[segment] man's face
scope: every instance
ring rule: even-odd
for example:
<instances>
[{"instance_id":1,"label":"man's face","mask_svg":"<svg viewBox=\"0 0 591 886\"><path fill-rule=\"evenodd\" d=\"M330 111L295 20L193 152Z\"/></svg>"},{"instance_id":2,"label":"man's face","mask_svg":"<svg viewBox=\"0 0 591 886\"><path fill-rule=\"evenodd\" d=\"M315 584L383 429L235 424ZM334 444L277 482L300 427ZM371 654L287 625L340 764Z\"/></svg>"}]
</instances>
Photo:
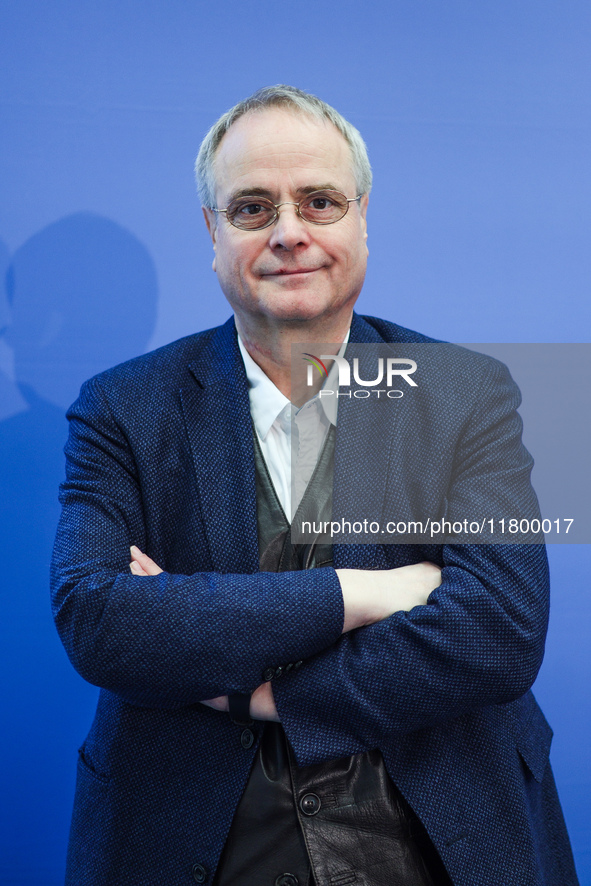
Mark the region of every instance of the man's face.
<instances>
[{"instance_id":1,"label":"man's face","mask_svg":"<svg viewBox=\"0 0 591 886\"><path fill-rule=\"evenodd\" d=\"M330 225L313 225L299 218L295 206L281 206L277 223L261 230L245 231L231 225L224 215L205 210L206 221L213 240L215 253L214 266L221 286L241 325L252 328L253 322L264 328L268 325L349 317L362 286L367 263L366 220L367 196L358 203L352 203L345 217ZM271 108L243 115L226 133L215 156L216 206L225 209L235 196L253 193L267 197L276 204L286 201L297 202L311 190L335 189L350 198L357 196L349 145L332 123L280 108Z\"/></svg>"}]
</instances>

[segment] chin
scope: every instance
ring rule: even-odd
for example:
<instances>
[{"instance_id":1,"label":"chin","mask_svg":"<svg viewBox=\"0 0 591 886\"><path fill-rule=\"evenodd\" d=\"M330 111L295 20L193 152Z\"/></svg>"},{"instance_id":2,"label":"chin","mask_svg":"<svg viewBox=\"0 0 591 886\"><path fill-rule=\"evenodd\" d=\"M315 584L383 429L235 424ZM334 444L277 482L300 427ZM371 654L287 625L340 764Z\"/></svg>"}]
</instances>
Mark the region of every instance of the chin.
<instances>
[{"instance_id":1,"label":"chin","mask_svg":"<svg viewBox=\"0 0 591 886\"><path fill-rule=\"evenodd\" d=\"M318 305L303 306L299 305L283 310L274 310L270 312L271 316L276 320L288 323L299 324L311 323L318 321L327 316L327 312L323 310L319 310Z\"/></svg>"},{"instance_id":2,"label":"chin","mask_svg":"<svg viewBox=\"0 0 591 886\"><path fill-rule=\"evenodd\" d=\"M266 306L268 314L278 319L298 321L304 322L313 320L332 313L335 309L326 297L316 292L305 291L282 293L271 299L266 299Z\"/></svg>"}]
</instances>

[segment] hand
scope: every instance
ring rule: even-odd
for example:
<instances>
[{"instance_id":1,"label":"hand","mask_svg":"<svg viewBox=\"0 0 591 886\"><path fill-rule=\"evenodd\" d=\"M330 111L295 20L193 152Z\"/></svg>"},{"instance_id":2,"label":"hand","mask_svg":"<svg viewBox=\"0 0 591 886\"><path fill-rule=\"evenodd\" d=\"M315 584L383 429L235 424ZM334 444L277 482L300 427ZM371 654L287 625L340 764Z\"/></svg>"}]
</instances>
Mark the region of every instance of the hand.
<instances>
[{"instance_id":1,"label":"hand","mask_svg":"<svg viewBox=\"0 0 591 886\"><path fill-rule=\"evenodd\" d=\"M271 682L265 682L258 687L252 694L250 705L250 714L253 719L279 722L279 716L275 704L273 695Z\"/></svg>"},{"instance_id":2,"label":"hand","mask_svg":"<svg viewBox=\"0 0 591 886\"><path fill-rule=\"evenodd\" d=\"M260 685L252 694L250 704L250 715L253 719L258 720L270 721L271 720L279 722L279 718L272 692L271 683L267 682ZM203 700L200 703L209 707L215 710L225 712L229 711L228 695L224 695L213 699Z\"/></svg>"},{"instance_id":3,"label":"hand","mask_svg":"<svg viewBox=\"0 0 591 886\"><path fill-rule=\"evenodd\" d=\"M260 685L252 694L250 704L250 715L253 719L258 720L270 721L271 720L279 722L279 718L272 692L271 683L267 682ZM228 695L201 701L200 703L213 709L224 712L228 712L229 708Z\"/></svg>"},{"instance_id":4,"label":"hand","mask_svg":"<svg viewBox=\"0 0 591 886\"><path fill-rule=\"evenodd\" d=\"M211 699L206 700L202 700L198 703L200 703L211 708L215 710L225 712L229 711L228 695L224 695Z\"/></svg>"},{"instance_id":5,"label":"hand","mask_svg":"<svg viewBox=\"0 0 591 886\"><path fill-rule=\"evenodd\" d=\"M409 611L417 605L425 605L431 592L441 584L441 568L429 562L423 562L389 570L366 570L340 569L336 570L341 585L345 610L343 633L358 627L376 623L388 617L397 611Z\"/></svg>"},{"instance_id":6,"label":"hand","mask_svg":"<svg viewBox=\"0 0 591 886\"><path fill-rule=\"evenodd\" d=\"M164 571L149 557L134 545L130 547L131 558L130 567L131 572L135 575L142 576L147 576L158 575Z\"/></svg>"}]
</instances>

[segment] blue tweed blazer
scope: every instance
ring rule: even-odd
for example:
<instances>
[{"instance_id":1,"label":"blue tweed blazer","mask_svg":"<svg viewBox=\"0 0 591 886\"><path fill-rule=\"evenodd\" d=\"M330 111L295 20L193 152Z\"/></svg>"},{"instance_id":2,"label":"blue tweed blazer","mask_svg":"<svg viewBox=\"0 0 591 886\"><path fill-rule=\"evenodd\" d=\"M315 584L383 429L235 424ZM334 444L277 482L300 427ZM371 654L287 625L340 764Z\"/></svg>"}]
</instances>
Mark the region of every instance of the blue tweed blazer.
<instances>
[{"instance_id":1,"label":"blue tweed blazer","mask_svg":"<svg viewBox=\"0 0 591 886\"><path fill-rule=\"evenodd\" d=\"M543 545L334 545L334 567L384 569L428 559L443 566L443 581L426 605L341 637L344 605L334 569L278 574L258 572L255 478L248 389L232 320L220 328L193 335L115 368L87 382L71 410L66 479L61 489L62 512L52 566L52 593L56 625L72 663L84 678L102 688L95 718L80 752L68 861L67 886L179 886L211 881L258 745L243 747L241 727L198 701L221 695L253 691L267 668L302 660L304 665L274 680L273 689L280 717L300 766L380 748L390 775L425 826L456 886L569 886L577 881L548 758L552 733L530 691L542 659L548 612L548 573ZM528 495L531 460L520 444L519 393L500 363L474 354L462 370L474 382L458 391L458 378L438 388L428 426L438 438L438 465L419 480L427 502L442 502L452 481L480 491L500 486ZM426 337L386 322L354 315L351 342L424 342ZM135 577L128 570L130 544L136 544L166 570L155 577ZM390 442L391 483L404 475L400 429L393 427ZM363 496L364 468L337 440L336 464L350 464ZM483 392L496 391L483 408ZM264 724L253 727L257 741Z\"/></svg>"}]
</instances>

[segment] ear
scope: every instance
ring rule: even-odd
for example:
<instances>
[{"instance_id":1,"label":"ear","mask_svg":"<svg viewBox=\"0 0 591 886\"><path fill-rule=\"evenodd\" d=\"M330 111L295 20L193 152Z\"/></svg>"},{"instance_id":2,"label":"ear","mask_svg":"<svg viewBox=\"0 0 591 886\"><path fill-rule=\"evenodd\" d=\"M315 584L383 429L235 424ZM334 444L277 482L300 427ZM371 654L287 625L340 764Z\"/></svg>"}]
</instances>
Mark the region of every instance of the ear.
<instances>
[{"instance_id":1,"label":"ear","mask_svg":"<svg viewBox=\"0 0 591 886\"><path fill-rule=\"evenodd\" d=\"M212 240L214 252L216 252L217 226L217 215L212 210L205 207L202 207L204 217L207 228ZM212 270L216 273L216 257L214 253L214 258L212 264Z\"/></svg>"},{"instance_id":2,"label":"ear","mask_svg":"<svg viewBox=\"0 0 591 886\"><path fill-rule=\"evenodd\" d=\"M368 234L367 231L367 211L369 198L369 194L365 194L362 198L360 202L360 209L361 221L363 236L364 241L367 241Z\"/></svg>"},{"instance_id":3,"label":"ear","mask_svg":"<svg viewBox=\"0 0 591 886\"><path fill-rule=\"evenodd\" d=\"M360 212L361 216L364 235L364 239L367 239L367 211L369 199L369 195L365 194L362 198L360 202Z\"/></svg>"},{"instance_id":4,"label":"ear","mask_svg":"<svg viewBox=\"0 0 591 886\"><path fill-rule=\"evenodd\" d=\"M210 209L202 206L202 210L207 228L212 240L215 251L216 246L217 230L217 215Z\"/></svg>"}]
</instances>

